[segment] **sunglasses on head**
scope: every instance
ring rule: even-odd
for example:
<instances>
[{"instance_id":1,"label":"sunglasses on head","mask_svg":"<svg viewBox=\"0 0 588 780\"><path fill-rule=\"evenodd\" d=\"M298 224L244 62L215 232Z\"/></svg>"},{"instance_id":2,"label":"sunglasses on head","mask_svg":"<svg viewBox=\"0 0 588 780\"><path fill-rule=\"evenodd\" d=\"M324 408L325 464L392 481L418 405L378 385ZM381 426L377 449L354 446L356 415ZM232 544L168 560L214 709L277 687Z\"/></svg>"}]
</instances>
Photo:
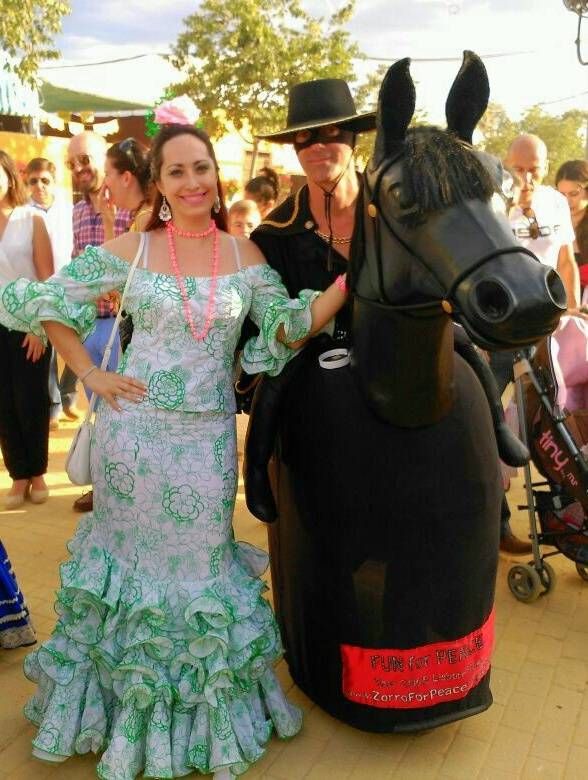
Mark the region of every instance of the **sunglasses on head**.
<instances>
[{"instance_id":1,"label":"sunglasses on head","mask_svg":"<svg viewBox=\"0 0 588 780\"><path fill-rule=\"evenodd\" d=\"M129 160L133 165L135 169L138 167L136 153L138 149L138 142L134 138L130 137L125 139L118 144L118 148L122 153L126 155Z\"/></svg>"},{"instance_id":2,"label":"sunglasses on head","mask_svg":"<svg viewBox=\"0 0 588 780\"><path fill-rule=\"evenodd\" d=\"M39 182L48 187L51 183L51 178L40 176L42 177L30 177L28 180L28 186L36 186Z\"/></svg>"},{"instance_id":3,"label":"sunglasses on head","mask_svg":"<svg viewBox=\"0 0 588 780\"><path fill-rule=\"evenodd\" d=\"M67 160L65 164L68 170L72 171L78 166L85 167L91 164L92 158L89 154L78 154L72 158Z\"/></svg>"}]
</instances>

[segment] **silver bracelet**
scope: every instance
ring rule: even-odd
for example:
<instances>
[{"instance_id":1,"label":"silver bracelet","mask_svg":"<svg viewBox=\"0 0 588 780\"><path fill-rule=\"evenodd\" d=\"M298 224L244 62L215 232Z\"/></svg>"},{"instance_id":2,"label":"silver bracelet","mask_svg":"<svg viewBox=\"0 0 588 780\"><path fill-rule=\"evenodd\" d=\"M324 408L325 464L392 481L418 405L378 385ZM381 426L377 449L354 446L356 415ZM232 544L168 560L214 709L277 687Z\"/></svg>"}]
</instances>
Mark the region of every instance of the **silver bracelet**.
<instances>
[{"instance_id":1,"label":"silver bracelet","mask_svg":"<svg viewBox=\"0 0 588 780\"><path fill-rule=\"evenodd\" d=\"M83 383L84 383L86 379L92 371L96 370L97 366L96 365L92 365L83 375L79 376L79 380Z\"/></svg>"}]
</instances>

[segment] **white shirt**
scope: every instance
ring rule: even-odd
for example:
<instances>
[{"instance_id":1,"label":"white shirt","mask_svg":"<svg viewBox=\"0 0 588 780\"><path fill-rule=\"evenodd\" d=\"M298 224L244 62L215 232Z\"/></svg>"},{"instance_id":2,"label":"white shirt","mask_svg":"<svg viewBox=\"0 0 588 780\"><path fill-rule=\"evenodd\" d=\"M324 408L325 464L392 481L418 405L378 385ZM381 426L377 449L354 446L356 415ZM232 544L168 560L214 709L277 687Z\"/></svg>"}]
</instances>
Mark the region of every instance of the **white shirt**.
<instances>
[{"instance_id":1,"label":"white shirt","mask_svg":"<svg viewBox=\"0 0 588 780\"><path fill-rule=\"evenodd\" d=\"M47 227L52 247L55 273L71 261L73 247L72 204L57 194L52 205L47 210L31 199L30 205L35 209L35 213L43 216Z\"/></svg>"},{"instance_id":2,"label":"white shirt","mask_svg":"<svg viewBox=\"0 0 588 780\"><path fill-rule=\"evenodd\" d=\"M523 214L522 209L518 206L513 206L510 211L509 220L515 236L520 243L534 253L544 264L557 268L559 251L562 246L568 244L573 244L574 238L574 232L567 200L561 193L549 186L539 185L534 191L532 201L532 208L535 214L539 228L544 234L535 239L529 238L530 221Z\"/></svg>"},{"instance_id":3,"label":"white shirt","mask_svg":"<svg viewBox=\"0 0 588 780\"><path fill-rule=\"evenodd\" d=\"M5 282L12 281L22 277L32 280L37 280L37 275L33 259L33 220L34 210L25 205L14 208L9 218L3 234L0 240L0 281Z\"/></svg>"}]
</instances>

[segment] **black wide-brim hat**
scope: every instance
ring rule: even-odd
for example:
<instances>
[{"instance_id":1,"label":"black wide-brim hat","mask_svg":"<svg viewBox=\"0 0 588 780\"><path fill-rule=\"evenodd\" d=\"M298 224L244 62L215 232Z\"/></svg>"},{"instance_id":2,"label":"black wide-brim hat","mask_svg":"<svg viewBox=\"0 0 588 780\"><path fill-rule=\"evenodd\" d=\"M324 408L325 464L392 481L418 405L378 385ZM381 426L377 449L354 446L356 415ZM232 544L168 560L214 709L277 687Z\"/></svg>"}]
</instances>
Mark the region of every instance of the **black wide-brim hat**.
<instances>
[{"instance_id":1,"label":"black wide-brim hat","mask_svg":"<svg viewBox=\"0 0 588 780\"><path fill-rule=\"evenodd\" d=\"M268 134L256 135L260 139L280 143L293 143L296 133L302 130L336 124L354 133L358 133L375 129L376 123L376 111L362 114L357 113L353 98L346 82L341 79L327 78L304 82L290 88L287 119L287 127L283 130Z\"/></svg>"}]
</instances>

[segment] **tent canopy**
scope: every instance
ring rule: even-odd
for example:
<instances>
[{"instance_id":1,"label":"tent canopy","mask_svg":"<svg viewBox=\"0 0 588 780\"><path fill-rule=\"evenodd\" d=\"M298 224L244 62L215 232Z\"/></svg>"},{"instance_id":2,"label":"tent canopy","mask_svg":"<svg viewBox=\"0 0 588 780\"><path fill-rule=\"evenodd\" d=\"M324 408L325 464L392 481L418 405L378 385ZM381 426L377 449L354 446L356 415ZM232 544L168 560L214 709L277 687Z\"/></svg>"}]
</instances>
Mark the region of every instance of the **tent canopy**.
<instances>
[{"instance_id":1,"label":"tent canopy","mask_svg":"<svg viewBox=\"0 0 588 780\"><path fill-rule=\"evenodd\" d=\"M123 101L71 90L56 86L47 82L43 82L41 88L41 101L43 110L48 113L67 112L73 113L88 112L107 112L132 111L150 107L146 105L127 101Z\"/></svg>"}]
</instances>

